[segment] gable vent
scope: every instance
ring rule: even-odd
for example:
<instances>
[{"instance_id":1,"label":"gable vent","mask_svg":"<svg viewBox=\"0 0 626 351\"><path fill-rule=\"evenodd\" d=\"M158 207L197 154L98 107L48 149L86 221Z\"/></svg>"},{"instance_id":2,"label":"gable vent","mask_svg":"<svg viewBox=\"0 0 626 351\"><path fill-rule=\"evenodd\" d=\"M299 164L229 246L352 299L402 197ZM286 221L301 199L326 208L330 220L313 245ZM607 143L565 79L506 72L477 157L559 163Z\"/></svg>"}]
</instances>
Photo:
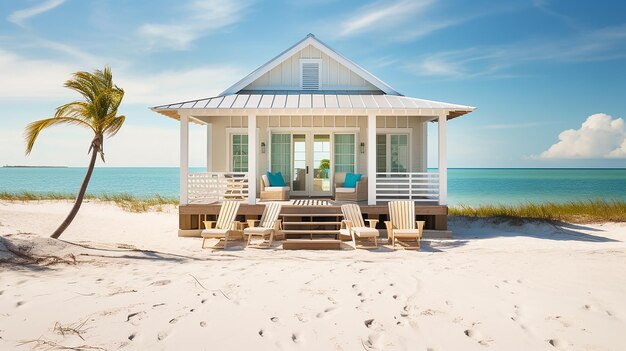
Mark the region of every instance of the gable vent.
<instances>
[{"instance_id":1,"label":"gable vent","mask_svg":"<svg viewBox=\"0 0 626 351\"><path fill-rule=\"evenodd\" d=\"M319 90L320 84L320 62L302 62L301 70L302 74L301 80L302 90Z\"/></svg>"}]
</instances>

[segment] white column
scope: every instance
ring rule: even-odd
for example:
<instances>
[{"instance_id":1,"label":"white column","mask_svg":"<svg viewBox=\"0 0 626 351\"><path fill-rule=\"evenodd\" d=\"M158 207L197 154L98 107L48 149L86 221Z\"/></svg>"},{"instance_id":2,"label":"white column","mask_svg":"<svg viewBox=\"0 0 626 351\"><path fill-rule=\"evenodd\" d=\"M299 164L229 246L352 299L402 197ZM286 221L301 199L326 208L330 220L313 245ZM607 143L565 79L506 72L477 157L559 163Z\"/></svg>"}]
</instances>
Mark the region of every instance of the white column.
<instances>
[{"instance_id":1,"label":"white column","mask_svg":"<svg viewBox=\"0 0 626 351\"><path fill-rule=\"evenodd\" d=\"M439 182L439 205L447 205L447 134L446 129L447 119L447 115L444 113L438 116L438 160Z\"/></svg>"},{"instance_id":2,"label":"white column","mask_svg":"<svg viewBox=\"0 0 626 351\"><path fill-rule=\"evenodd\" d=\"M368 205L376 205L376 114L369 114L367 124L367 165L368 187Z\"/></svg>"},{"instance_id":3,"label":"white column","mask_svg":"<svg viewBox=\"0 0 626 351\"><path fill-rule=\"evenodd\" d=\"M207 155L206 171L208 172L212 172L212 138L213 140L212 132L212 124L208 122L207 127L207 132L206 136L207 146Z\"/></svg>"},{"instance_id":4,"label":"white column","mask_svg":"<svg viewBox=\"0 0 626 351\"><path fill-rule=\"evenodd\" d=\"M180 117L180 205L184 205L188 204L188 159L189 155L188 151L189 147L189 143L188 139L189 135L189 116L186 114L181 114Z\"/></svg>"},{"instance_id":5,"label":"white column","mask_svg":"<svg viewBox=\"0 0 626 351\"><path fill-rule=\"evenodd\" d=\"M248 204L252 205L256 204L256 195L257 181L256 177L257 173L257 150L256 115L252 114L248 116L248 174Z\"/></svg>"}]
</instances>

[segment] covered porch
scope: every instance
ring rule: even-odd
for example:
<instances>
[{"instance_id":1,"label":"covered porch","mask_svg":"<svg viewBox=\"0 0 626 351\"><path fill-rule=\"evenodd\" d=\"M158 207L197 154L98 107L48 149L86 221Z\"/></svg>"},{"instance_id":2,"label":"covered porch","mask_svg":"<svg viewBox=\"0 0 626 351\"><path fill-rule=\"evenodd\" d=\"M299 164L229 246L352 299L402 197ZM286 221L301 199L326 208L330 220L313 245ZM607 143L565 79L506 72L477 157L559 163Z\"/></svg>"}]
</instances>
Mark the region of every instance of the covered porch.
<instances>
[{"instance_id":1,"label":"covered porch","mask_svg":"<svg viewBox=\"0 0 626 351\"><path fill-rule=\"evenodd\" d=\"M401 199L427 204L447 205L446 127L448 120L464 113L458 110L458 106L399 96L373 95L339 95L319 94L277 95L236 94L228 96L201 100L156 108L161 112L180 121L180 205L211 203L228 199L239 199L253 206L259 201L261 176L268 172L281 171L293 198L317 197L335 199L335 177L340 172L358 173L367 179L366 197L357 199L363 204L372 205L383 204L387 201ZM207 155L206 172L189 173L189 123L207 125ZM427 163L428 123L437 122L437 170L428 170ZM286 103L293 98L298 102L289 109ZM355 108L354 100L361 102L361 108ZM364 105L365 97L371 98L370 104ZM267 100L272 102L264 107L262 102ZM339 101L350 104L344 107ZM320 104L311 104L319 99Z\"/></svg>"}]
</instances>

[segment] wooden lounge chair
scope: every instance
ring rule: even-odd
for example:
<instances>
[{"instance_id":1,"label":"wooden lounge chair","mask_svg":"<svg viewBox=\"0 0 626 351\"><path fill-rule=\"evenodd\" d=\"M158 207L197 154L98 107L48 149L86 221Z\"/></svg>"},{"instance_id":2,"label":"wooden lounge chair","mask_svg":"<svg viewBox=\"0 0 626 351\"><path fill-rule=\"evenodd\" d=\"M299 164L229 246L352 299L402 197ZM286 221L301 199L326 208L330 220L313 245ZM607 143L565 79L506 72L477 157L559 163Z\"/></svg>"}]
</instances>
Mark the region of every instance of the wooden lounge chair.
<instances>
[{"instance_id":1,"label":"wooden lounge chair","mask_svg":"<svg viewBox=\"0 0 626 351\"><path fill-rule=\"evenodd\" d=\"M362 248L373 248L377 247L377 239L379 235L379 231L375 227L379 220L368 219L369 227L366 227L359 205L355 204L345 204L340 207L344 217L342 224L342 229L340 229L340 236L349 236L353 242L356 249L358 243L357 239L367 239L370 245L358 246Z\"/></svg>"},{"instance_id":2,"label":"wooden lounge chair","mask_svg":"<svg viewBox=\"0 0 626 351\"><path fill-rule=\"evenodd\" d=\"M205 229L200 233L203 239L202 244L202 248L205 248L205 241L208 239L224 239L224 244L222 245L217 244L210 248L226 248L230 234L237 229L238 222L235 221L236 216L240 205L240 201L224 201L221 206L217 221L204 221Z\"/></svg>"},{"instance_id":3,"label":"wooden lounge chair","mask_svg":"<svg viewBox=\"0 0 626 351\"><path fill-rule=\"evenodd\" d=\"M396 249L396 241L400 245L407 249L414 249L419 250L425 221L415 221L415 205L413 201L392 201L388 203L389 213L389 221L385 221L389 238L391 242L393 249ZM407 241L412 241L415 245L410 245Z\"/></svg>"},{"instance_id":4,"label":"wooden lounge chair","mask_svg":"<svg viewBox=\"0 0 626 351\"><path fill-rule=\"evenodd\" d=\"M243 232L244 236L248 236L247 246L251 244L252 237L256 236L260 237L263 241L262 243L253 245L256 247L260 247L271 248L272 243L275 238L280 235L282 229L281 222L278 218L281 210L281 204L277 202L271 202L266 204L260 220L248 220L248 228L245 228ZM265 237L269 237L267 242L265 241Z\"/></svg>"}]
</instances>

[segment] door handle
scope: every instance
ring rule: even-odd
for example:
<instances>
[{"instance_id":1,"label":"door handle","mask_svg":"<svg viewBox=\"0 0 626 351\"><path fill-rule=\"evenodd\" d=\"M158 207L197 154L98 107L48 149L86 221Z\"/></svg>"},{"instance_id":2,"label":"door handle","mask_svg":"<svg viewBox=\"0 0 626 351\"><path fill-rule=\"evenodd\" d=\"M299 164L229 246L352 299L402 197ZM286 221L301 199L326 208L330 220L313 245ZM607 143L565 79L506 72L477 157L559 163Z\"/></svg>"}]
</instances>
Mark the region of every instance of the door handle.
<instances>
[{"instance_id":1,"label":"door handle","mask_svg":"<svg viewBox=\"0 0 626 351\"><path fill-rule=\"evenodd\" d=\"M306 166L306 174L309 174L309 166Z\"/></svg>"}]
</instances>

